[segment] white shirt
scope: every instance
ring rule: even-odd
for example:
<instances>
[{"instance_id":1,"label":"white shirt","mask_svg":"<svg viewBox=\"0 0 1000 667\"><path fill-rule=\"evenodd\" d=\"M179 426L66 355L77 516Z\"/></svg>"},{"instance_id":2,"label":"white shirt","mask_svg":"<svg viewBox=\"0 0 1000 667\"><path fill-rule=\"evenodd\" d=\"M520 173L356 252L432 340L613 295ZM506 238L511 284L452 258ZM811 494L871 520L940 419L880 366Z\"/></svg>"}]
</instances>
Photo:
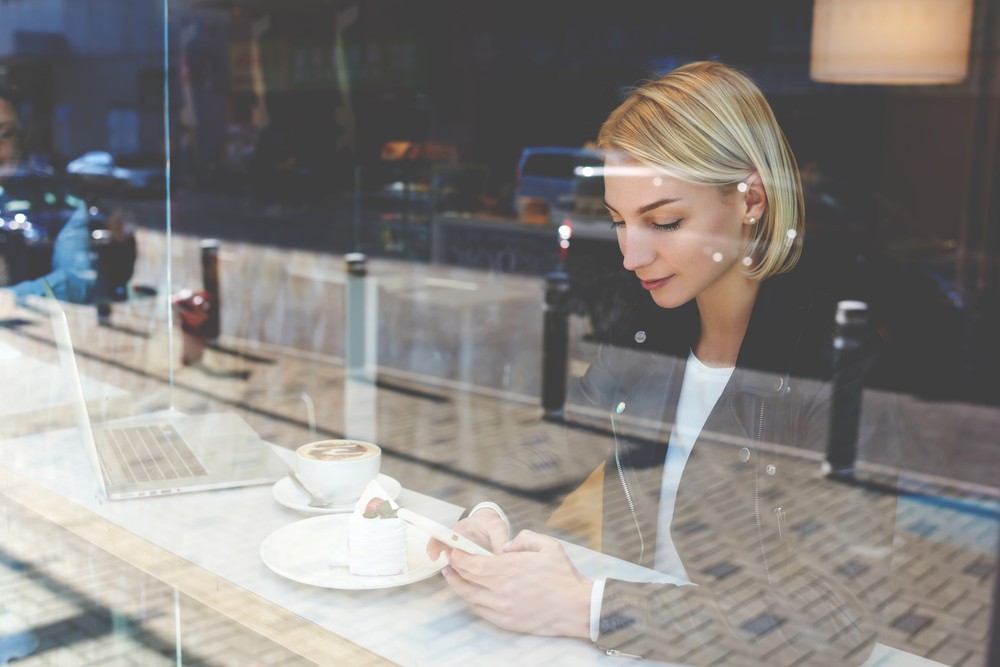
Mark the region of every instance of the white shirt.
<instances>
[{"instance_id":1,"label":"white shirt","mask_svg":"<svg viewBox=\"0 0 1000 667\"><path fill-rule=\"evenodd\" d=\"M692 351L689 355L679 397L674 427L671 432L664 464L661 487L655 560L655 569L683 580L689 580L673 543L670 531L679 482L693 447L709 415L717 402L734 371L734 367L714 368L707 366L698 359ZM600 615L605 579L599 579L594 582L591 598L590 627L591 640L596 642L599 632Z\"/></svg>"}]
</instances>

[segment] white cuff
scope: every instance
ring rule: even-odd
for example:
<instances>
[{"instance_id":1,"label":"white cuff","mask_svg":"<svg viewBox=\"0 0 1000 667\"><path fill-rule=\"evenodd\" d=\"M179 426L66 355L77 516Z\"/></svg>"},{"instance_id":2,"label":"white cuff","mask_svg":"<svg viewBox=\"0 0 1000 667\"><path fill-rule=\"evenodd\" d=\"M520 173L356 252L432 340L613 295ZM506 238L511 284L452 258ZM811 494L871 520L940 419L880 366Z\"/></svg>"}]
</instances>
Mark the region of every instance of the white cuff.
<instances>
[{"instance_id":1,"label":"white cuff","mask_svg":"<svg viewBox=\"0 0 1000 667\"><path fill-rule=\"evenodd\" d=\"M512 527L509 519L505 513L499 505L493 502L485 501L476 504L463 515L466 517L471 516L478 511L484 509L491 509L495 511L504 522L507 530L508 539L512 538Z\"/></svg>"},{"instance_id":2,"label":"white cuff","mask_svg":"<svg viewBox=\"0 0 1000 667\"><path fill-rule=\"evenodd\" d=\"M606 579L598 579L594 581L591 593L590 610L590 639L592 643L598 640L600 629L600 623L603 593L605 587Z\"/></svg>"}]
</instances>

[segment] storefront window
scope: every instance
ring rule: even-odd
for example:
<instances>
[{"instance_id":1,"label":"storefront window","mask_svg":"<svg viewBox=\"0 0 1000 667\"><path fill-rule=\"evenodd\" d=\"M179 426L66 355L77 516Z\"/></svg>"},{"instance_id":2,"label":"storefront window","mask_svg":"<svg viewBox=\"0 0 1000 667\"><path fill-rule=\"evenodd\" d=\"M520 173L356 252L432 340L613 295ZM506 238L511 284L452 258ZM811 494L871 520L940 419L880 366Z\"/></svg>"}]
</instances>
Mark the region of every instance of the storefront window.
<instances>
[{"instance_id":1,"label":"storefront window","mask_svg":"<svg viewBox=\"0 0 1000 667\"><path fill-rule=\"evenodd\" d=\"M993 0L600 3L215 0L5 0L0 3L0 379L0 664L608 664L632 655L676 665L987 665L999 660L997 570L1000 501L996 378L1000 11ZM440 557L436 538L455 550L468 539L495 555Z\"/></svg>"}]
</instances>

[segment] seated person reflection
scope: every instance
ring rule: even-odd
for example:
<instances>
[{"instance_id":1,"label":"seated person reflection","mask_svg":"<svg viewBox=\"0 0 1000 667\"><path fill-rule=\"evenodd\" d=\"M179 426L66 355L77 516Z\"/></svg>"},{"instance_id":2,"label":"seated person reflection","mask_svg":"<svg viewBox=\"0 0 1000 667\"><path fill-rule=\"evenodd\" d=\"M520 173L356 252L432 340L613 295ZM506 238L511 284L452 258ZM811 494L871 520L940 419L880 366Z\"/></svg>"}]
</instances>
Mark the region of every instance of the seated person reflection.
<instances>
[{"instance_id":1,"label":"seated person reflection","mask_svg":"<svg viewBox=\"0 0 1000 667\"><path fill-rule=\"evenodd\" d=\"M47 280L59 300L78 302L90 301L95 275L91 264L89 218L83 201L59 232L53 243L52 258L52 272L42 278L27 280L6 288L21 302L28 295L44 296L43 282ZM21 123L15 97L8 91L0 88L0 186L4 184L4 180L25 175L31 170L22 163L21 145ZM6 190L0 187L0 200L10 197Z\"/></svg>"},{"instance_id":2,"label":"seated person reflection","mask_svg":"<svg viewBox=\"0 0 1000 667\"><path fill-rule=\"evenodd\" d=\"M92 303L97 297L120 301L124 296L125 286L132 274L136 257L136 242L122 209L116 209L107 220L106 243L98 249L92 245L94 219L88 209L88 205L82 198L71 196L59 179L50 172L32 167L24 161L21 148L22 130L15 97L0 87L0 210L17 205L41 205L48 210L48 220L53 221L56 208L67 217L61 226L49 221L46 233L56 233L51 245L51 270L39 277L21 275L19 283L5 287L22 304L28 296L44 296L46 282L59 300L76 303ZM104 260L104 275L99 275L96 250L101 253ZM42 202L43 193L54 200Z\"/></svg>"},{"instance_id":3,"label":"seated person reflection","mask_svg":"<svg viewBox=\"0 0 1000 667\"><path fill-rule=\"evenodd\" d=\"M786 466L782 446L822 451L829 420L829 383L795 381L823 367L816 354L830 338L834 312L818 306L793 269L799 257L804 210L800 180L793 154L766 100L752 80L720 63L688 64L635 90L603 123L598 144L605 153L605 199L627 270L634 273L650 296L632 307L579 383L580 396L608 416L614 441L606 461L592 474L594 546L609 554L696 584L636 583L607 579L588 580L577 571L558 540L527 529L512 538L508 513L493 503L482 503L455 525L455 530L492 549L494 556L474 556L431 542L429 555L448 552L447 582L475 613L505 630L588 639L611 655L629 655L692 664L861 664L875 643L874 603L859 575L883 570L890 552L892 516L884 500L864 497L847 511L858 489L823 478L817 462ZM657 424L658 435L651 439L630 436L626 420ZM804 517L819 516L815 530L803 531Z\"/></svg>"},{"instance_id":4,"label":"seated person reflection","mask_svg":"<svg viewBox=\"0 0 1000 667\"><path fill-rule=\"evenodd\" d=\"M0 179L15 171L20 160L20 148L19 143L20 123L13 95L0 87Z\"/></svg>"}]
</instances>

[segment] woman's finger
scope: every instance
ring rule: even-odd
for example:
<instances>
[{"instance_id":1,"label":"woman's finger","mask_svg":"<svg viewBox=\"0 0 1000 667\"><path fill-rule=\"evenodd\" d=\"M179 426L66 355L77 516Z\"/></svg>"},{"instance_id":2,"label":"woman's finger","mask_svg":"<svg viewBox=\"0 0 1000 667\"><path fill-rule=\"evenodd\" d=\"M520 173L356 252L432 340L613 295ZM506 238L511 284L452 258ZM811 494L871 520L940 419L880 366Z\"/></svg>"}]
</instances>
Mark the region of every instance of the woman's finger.
<instances>
[{"instance_id":1,"label":"woman's finger","mask_svg":"<svg viewBox=\"0 0 1000 667\"><path fill-rule=\"evenodd\" d=\"M529 530L523 530L512 540L503 546L502 550L505 552L520 551L543 551L559 544L554 539Z\"/></svg>"}]
</instances>

